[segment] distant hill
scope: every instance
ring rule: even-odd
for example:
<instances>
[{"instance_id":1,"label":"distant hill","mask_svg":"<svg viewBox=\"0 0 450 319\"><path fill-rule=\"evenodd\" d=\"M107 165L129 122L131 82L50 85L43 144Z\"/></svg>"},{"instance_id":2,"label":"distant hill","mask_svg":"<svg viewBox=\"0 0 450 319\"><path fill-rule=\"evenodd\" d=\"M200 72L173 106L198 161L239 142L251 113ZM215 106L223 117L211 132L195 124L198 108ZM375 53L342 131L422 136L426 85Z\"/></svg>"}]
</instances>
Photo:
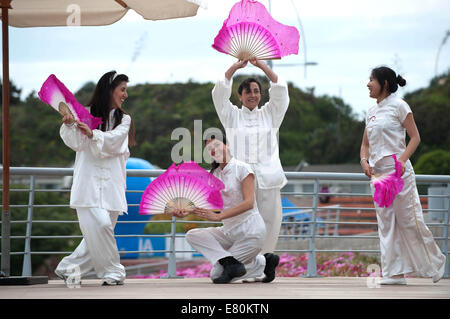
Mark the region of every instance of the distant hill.
<instances>
[{"instance_id":1,"label":"distant hill","mask_svg":"<svg viewBox=\"0 0 450 319\"><path fill-rule=\"evenodd\" d=\"M338 97L324 95L318 97L312 88L303 91L289 83L290 105L280 130L280 155L283 166L295 166L303 160L311 164L359 163L359 151L364 125L363 121L358 120L351 107ZM194 120L202 120L203 131L210 127L221 127L211 99L211 93L214 83L187 82L171 84L139 84L128 88L129 97L124 104L124 109L131 114L136 128L137 146L130 149L131 156L143 158L163 168L167 168L172 163L170 156L172 148L179 140L171 140L171 133L175 128L185 127L193 134ZM39 100L34 91L23 100L15 98L11 106L11 166L69 166L74 159L74 153L65 146L59 136L60 118L58 114ZM429 87L407 94L405 98L412 108L422 138L422 142L412 161L419 155L435 149L443 148L447 150L450 143L449 124L450 102L450 88L449 73L432 80ZM77 99L85 106L93 91L96 84L88 82L76 94ZM266 78L256 76L263 84L263 104L268 98L268 83ZM243 77L237 76L234 80L232 103L239 105L235 91Z\"/></svg>"}]
</instances>

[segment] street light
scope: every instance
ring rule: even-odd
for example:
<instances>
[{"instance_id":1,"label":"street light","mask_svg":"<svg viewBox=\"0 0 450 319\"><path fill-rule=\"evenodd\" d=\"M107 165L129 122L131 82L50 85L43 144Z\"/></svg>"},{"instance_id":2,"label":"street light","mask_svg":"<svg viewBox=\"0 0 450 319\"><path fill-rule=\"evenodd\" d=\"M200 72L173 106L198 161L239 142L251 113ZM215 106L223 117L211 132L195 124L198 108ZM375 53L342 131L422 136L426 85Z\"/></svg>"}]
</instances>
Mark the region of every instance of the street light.
<instances>
[{"instance_id":1,"label":"street light","mask_svg":"<svg viewBox=\"0 0 450 319\"><path fill-rule=\"evenodd\" d=\"M291 63L281 64L277 64L277 67L284 67L301 66L315 66L319 64L316 62L307 62L305 63Z\"/></svg>"},{"instance_id":2,"label":"street light","mask_svg":"<svg viewBox=\"0 0 450 319\"><path fill-rule=\"evenodd\" d=\"M450 35L450 30L447 30L446 34L443 39L439 47L436 58L435 63L435 76L437 76L438 70L438 62L440 54L442 48L445 44L447 40Z\"/></svg>"},{"instance_id":3,"label":"street light","mask_svg":"<svg viewBox=\"0 0 450 319\"><path fill-rule=\"evenodd\" d=\"M299 14L296 6L293 0L291 0L292 5L294 9L299 26L299 29L301 34L301 38L303 45L304 59L304 63L288 64L284 64L278 65L277 63L277 66L304 66L304 75L306 79L307 71L307 67L310 66L314 66L319 64L316 62L307 62L307 51L305 35ZM267 63L270 68L273 69L274 65L273 61L268 59ZM268 0L269 8L269 13L271 13L271 0Z\"/></svg>"},{"instance_id":4,"label":"street light","mask_svg":"<svg viewBox=\"0 0 450 319\"><path fill-rule=\"evenodd\" d=\"M285 67L302 66L317 66L318 64L318 62L307 62L305 63L290 63L276 64L277 67ZM273 60L265 60L266 63L272 70L274 66ZM253 65L250 65L250 67L253 67Z\"/></svg>"}]
</instances>

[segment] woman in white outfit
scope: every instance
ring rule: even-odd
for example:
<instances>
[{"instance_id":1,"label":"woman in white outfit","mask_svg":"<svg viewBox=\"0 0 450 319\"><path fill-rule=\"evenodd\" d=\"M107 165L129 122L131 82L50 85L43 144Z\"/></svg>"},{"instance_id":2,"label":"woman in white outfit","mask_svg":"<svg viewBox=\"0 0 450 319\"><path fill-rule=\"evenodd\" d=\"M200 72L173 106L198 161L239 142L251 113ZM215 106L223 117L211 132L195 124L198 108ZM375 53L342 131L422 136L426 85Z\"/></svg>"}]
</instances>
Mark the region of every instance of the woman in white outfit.
<instances>
[{"instance_id":1,"label":"woman in white outfit","mask_svg":"<svg viewBox=\"0 0 450 319\"><path fill-rule=\"evenodd\" d=\"M255 174L256 184L256 199L259 211L265 223L266 229L266 236L262 250L263 254L275 251L282 220L282 211L280 189L286 185L287 181L283 171L279 157L278 140L277 134L289 104L288 88L286 82L281 79L263 62L254 59L249 62L262 70L270 80L269 100L266 104L259 108L261 97L261 85L257 80L250 78L243 81L238 90L238 96L243 105L241 109L230 102L232 90L232 76L237 70L246 66L249 61L239 61L233 64L225 73L225 77L217 82L212 92L213 102L222 125L225 128L233 157L250 165Z\"/></svg>"},{"instance_id":2,"label":"woman in white outfit","mask_svg":"<svg viewBox=\"0 0 450 319\"><path fill-rule=\"evenodd\" d=\"M210 276L214 283L227 283L248 278L264 277L264 282L269 282L275 279L275 268L278 264L279 257L270 253L264 255L260 254L266 233L264 222L258 211L254 190L254 172L249 165L231 156L224 136L222 140L212 135L206 142L206 147L209 153L214 160L212 172L215 176L223 181L225 188L221 193L224 205L222 211L216 212L206 209L196 208L193 213L209 221L222 221L224 226L192 229L186 234L186 238L192 247L205 256L213 266ZM175 215L183 218L184 214L180 213Z\"/></svg>"},{"instance_id":3,"label":"woman in white outfit","mask_svg":"<svg viewBox=\"0 0 450 319\"><path fill-rule=\"evenodd\" d=\"M73 253L62 260L55 270L55 274L67 282L79 284L81 278L94 269L98 277L103 279L103 285L118 285L123 284L125 277L125 269L120 263L120 259L114 235L114 229L118 216L127 211L127 204L125 195L126 183L126 162L130 154L128 148L129 144L134 145L134 133L131 127L131 117L120 108L127 96L128 76L111 71L103 75L97 84L93 97L88 105L93 116L101 117L103 122L97 129L92 130L84 123L77 121L70 115L64 116L60 132L61 137L66 145L76 152L73 180L70 199L70 207L76 209L83 238L80 244Z\"/></svg>"},{"instance_id":4,"label":"woman in white outfit","mask_svg":"<svg viewBox=\"0 0 450 319\"><path fill-rule=\"evenodd\" d=\"M391 155L395 154L402 165L402 177L405 183L401 192L397 194L392 205L386 208L381 208L375 202L380 242L382 272L383 276L381 284L406 284L404 274L423 277L431 277L435 283L443 276L446 263L445 257L435 242L432 234L424 222L423 215L415 179L414 171L409 159L416 149L420 141L420 136L413 117L412 111L407 103L393 94L397 91L398 85L403 86L407 83L400 75L396 75L394 71L386 67L373 68L368 85L370 97L376 99L377 104L368 110L360 153L362 169L369 178L374 174L389 174L395 171L394 161ZM405 140L406 132L411 139L407 146ZM372 193L374 189L372 184Z\"/></svg>"}]
</instances>

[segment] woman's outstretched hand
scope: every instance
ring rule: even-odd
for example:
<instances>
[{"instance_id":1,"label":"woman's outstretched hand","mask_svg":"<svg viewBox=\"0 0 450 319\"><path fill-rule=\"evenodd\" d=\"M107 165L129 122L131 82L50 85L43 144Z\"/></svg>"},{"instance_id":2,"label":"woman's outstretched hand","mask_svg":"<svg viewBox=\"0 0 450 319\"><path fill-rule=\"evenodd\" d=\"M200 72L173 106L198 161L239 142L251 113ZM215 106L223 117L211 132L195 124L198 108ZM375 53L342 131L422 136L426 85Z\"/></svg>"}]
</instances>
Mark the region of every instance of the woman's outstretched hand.
<instances>
[{"instance_id":1,"label":"woman's outstretched hand","mask_svg":"<svg viewBox=\"0 0 450 319\"><path fill-rule=\"evenodd\" d=\"M238 69L244 68L248 64L248 60L239 60L233 64L225 73L225 77L230 81L234 74Z\"/></svg>"},{"instance_id":2,"label":"woman's outstretched hand","mask_svg":"<svg viewBox=\"0 0 450 319\"><path fill-rule=\"evenodd\" d=\"M278 81L278 75L264 62L263 61L256 58L252 58L251 60L250 58L250 63L256 67L260 68L266 75L272 83L277 83Z\"/></svg>"},{"instance_id":3,"label":"woman's outstretched hand","mask_svg":"<svg viewBox=\"0 0 450 319\"><path fill-rule=\"evenodd\" d=\"M264 66L266 64L260 60L256 58L253 58L249 60L251 64L255 66L256 67L260 68Z\"/></svg>"},{"instance_id":4,"label":"woman's outstretched hand","mask_svg":"<svg viewBox=\"0 0 450 319\"><path fill-rule=\"evenodd\" d=\"M70 114L65 114L62 119L63 123L67 125L69 125L73 124L75 120L74 119L72 115Z\"/></svg>"},{"instance_id":5,"label":"woman's outstretched hand","mask_svg":"<svg viewBox=\"0 0 450 319\"><path fill-rule=\"evenodd\" d=\"M207 220L212 221L220 221L221 219L221 215L219 212L219 214L214 211L209 209L205 209L197 207L195 207L193 213L198 216Z\"/></svg>"},{"instance_id":6,"label":"woman's outstretched hand","mask_svg":"<svg viewBox=\"0 0 450 319\"><path fill-rule=\"evenodd\" d=\"M401 173L402 177L405 171L405 161L400 158L397 160L401 163L402 167Z\"/></svg>"},{"instance_id":7,"label":"woman's outstretched hand","mask_svg":"<svg viewBox=\"0 0 450 319\"><path fill-rule=\"evenodd\" d=\"M81 131L84 134L90 138L92 138L93 134L92 130L88 127L88 125L80 121L76 121L77 125L77 126Z\"/></svg>"},{"instance_id":8,"label":"woman's outstretched hand","mask_svg":"<svg viewBox=\"0 0 450 319\"><path fill-rule=\"evenodd\" d=\"M238 60L238 61L233 64L233 65L236 70L242 68L246 67L248 63L248 60Z\"/></svg>"},{"instance_id":9,"label":"woman's outstretched hand","mask_svg":"<svg viewBox=\"0 0 450 319\"><path fill-rule=\"evenodd\" d=\"M372 173L372 169L368 163L366 162L368 161L362 161L361 165L363 170L364 174L370 178L371 178L373 174Z\"/></svg>"},{"instance_id":10,"label":"woman's outstretched hand","mask_svg":"<svg viewBox=\"0 0 450 319\"><path fill-rule=\"evenodd\" d=\"M174 209L176 210L172 211L172 215L179 218L183 218L187 216L190 212L186 210L178 209Z\"/></svg>"}]
</instances>

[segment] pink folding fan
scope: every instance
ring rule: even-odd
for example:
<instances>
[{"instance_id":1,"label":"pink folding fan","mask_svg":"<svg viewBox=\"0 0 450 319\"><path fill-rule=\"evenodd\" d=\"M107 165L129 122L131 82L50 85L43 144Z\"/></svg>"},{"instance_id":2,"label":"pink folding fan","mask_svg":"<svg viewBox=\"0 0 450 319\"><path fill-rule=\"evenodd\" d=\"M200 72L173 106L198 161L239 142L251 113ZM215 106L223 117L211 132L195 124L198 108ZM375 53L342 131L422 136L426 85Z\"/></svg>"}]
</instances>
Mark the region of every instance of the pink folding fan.
<instances>
[{"instance_id":1,"label":"pink folding fan","mask_svg":"<svg viewBox=\"0 0 450 319\"><path fill-rule=\"evenodd\" d=\"M220 52L231 55L241 60L248 60L255 58L262 60L277 59L292 54L297 54L299 46L299 31L294 27L284 25L274 20L263 5L257 1L249 0L242 0L232 7L228 17L224 22L222 27L215 39L212 47Z\"/></svg>"},{"instance_id":2,"label":"pink folding fan","mask_svg":"<svg viewBox=\"0 0 450 319\"><path fill-rule=\"evenodd\" d=\"M103 122L100 118L92 116L88 110L77 101L73 95L65 86L61 81L59 81L55 75L51 74L43 84L38 94L41 100L45 103L49 105L57 111L63 116L68 113L72 115L76 121L78 120L88 125L91 130L95 129Z\"/></svg>"},{"instance_id":3,"label":"pink folding fan","mask_svg":"<svg viewBox=\"0 0 450 319\"><path fill-rule=\"evenodd\" d=\"M223 189L223 182L210 173L206 170L201 168L197 163L192 161L188 161L181 164L177 167L177 173L188 174L186 175L194 176L200 180L214 189Z\"/></svg>"},{"instance_id":4,"label":"pink folding fan","mask_svg":"<svg viewBox=\"0 0 450 319\"><path fill-rule=\"evenodd\" d=\"M371 180L374 186L375 190L373 198L379 207L390 207L396 196L403 189L404 183L403 179L401 178L402 172L402 163L398 161L394 153L392 156L395 162L395 170L392 174L384 175L372 176Z\"/></svg>"},{"instance_id":5,"label":"pink folding fan","mask_svg":"<svg viewBox=\"0 0 450 319\"><path fill-rule=\"evenodd\" d=\"M161 175L151 182L146 189L141 199L139 210L139 214L144 215L170 213L177 209L191 210L195 207L217 210L223 209L223 203L220 191L225 188L224 184L213 175L209 173L194 162L187 162L177 167L174 163Z\"/></svg>"}]
</instances>

